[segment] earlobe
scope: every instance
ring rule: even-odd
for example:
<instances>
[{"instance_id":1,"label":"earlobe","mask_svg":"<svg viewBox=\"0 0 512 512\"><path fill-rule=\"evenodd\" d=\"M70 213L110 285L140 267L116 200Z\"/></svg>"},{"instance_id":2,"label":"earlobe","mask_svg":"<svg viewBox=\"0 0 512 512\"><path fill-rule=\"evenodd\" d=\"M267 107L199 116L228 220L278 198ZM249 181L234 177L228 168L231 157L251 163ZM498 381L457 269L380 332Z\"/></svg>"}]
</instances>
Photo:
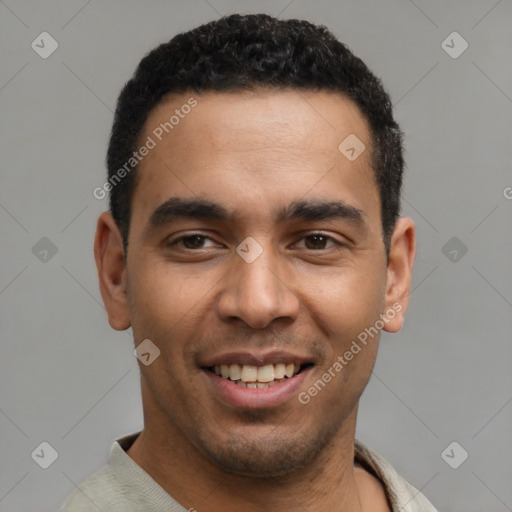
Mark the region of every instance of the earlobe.
<instances>
[{"instance_id":1,"label":"earlobe","mask_svg":"<svg viewBox=\"0 0 512 512\"><path fill-rule=\"evenodd\" d=\"M126 269L122 237L115 221L109 212L103 212L98 219L94 247L94 254L97 268L100 290L108 316L109 323L113 329L122 330L129 328L131 324L130 320L126 284Z\"/></svg>"},{"instance_id":2,"label":"earlobe","mask_svg":"<svg viewBox=\"0 0 512 512\"><path fill-rule=\"evenodd\" d=\"M388 319L383 329L390 332L397 332L401 329L408 306L409 302L412 273L416 247L415 244L415 229L414 222L409 218L400 218L397 222L392 237L390 245L389 259L387 269L387 277L385 301L385 309L384 313Z\"/></svg>"}]
</instances>

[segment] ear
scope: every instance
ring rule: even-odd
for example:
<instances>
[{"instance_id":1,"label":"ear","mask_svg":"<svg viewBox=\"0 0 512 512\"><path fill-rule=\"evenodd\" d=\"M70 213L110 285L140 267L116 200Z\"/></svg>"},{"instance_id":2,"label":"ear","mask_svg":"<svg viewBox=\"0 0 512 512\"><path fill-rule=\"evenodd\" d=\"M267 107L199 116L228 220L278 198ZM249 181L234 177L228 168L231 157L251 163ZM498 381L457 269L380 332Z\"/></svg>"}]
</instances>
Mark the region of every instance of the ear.
<instances>
[{"instance_id":1,"label":"ear","mask_svg":"<svg viewBox=\"0 0 512 512\"><path fill-rule=\"evenodd\" d=\"M397 332L401 329L409 303L412 272L416 249L415 234L415 225L411 218L400 218L396 225L391 239L390 246L389 259L387 269L387 278L385 300L385 314L388 319L383 328L384 330L392 333Z\"/></svg>"},{"instance_id":2,"label":"ear","mask_svg":"<svg viewBox=\"0 0 512 512\"><path fill-rule=\"evenodd\" d=\"M103 212L98 219L94 247L94 253L102 298L107 312L110 326L116 330L125 330L131 326L127 296L127 275L123 247L122 237L115 221L109 212Z\"/></svg>"}]
</instances>

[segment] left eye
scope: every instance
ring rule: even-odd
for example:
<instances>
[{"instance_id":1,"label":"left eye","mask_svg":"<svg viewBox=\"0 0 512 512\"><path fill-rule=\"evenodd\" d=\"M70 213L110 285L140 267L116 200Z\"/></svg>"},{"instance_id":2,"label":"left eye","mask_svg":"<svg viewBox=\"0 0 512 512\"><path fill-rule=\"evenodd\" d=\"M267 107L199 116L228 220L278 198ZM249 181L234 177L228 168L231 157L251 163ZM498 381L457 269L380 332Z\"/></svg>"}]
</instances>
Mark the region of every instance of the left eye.
<instances>
[{"instance_id":1,"label":"left eye","mask_svg":"<svg viewBox=\"0 0 512 512\"><path fill-rule=\"evenodd\" d=\"M313 234L303 237L301 241L304 241L304 248L311 250L320 250L329 248L335 245L339 245L335 240L328 236L323 234L317 233L319 234ZM328 246L329 242L332 245Z\"/></svg>"},{"instance_id":2,"label":"left eye","mask_svg":"<svg viewBox=\"0 0 512 512\"><path fill-rule=\"evenodd\" d=\"M204 235L200 234L194 234L190 235L184 236L175 240L171 245L180 245L186 249L201 249L207 247L205 244L207 241L214 242L210 238Z\"/></svg>"}]
</instances>

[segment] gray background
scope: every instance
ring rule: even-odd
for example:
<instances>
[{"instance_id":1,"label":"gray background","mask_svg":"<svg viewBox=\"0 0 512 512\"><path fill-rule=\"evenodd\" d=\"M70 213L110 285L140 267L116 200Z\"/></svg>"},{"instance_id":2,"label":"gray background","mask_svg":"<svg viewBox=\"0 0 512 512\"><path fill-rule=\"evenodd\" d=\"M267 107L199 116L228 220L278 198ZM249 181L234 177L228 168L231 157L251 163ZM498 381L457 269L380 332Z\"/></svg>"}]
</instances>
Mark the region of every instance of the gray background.
<instances>
[{"instance_id":1,"label":"gray background","mask_svg":"<svg viewBox=\"0 0 512 512\"><path fill-rule=\"evenodd\" d=\"M1 243L0 310L2 326L0 388L0 511L55 511L74 487L105 462L112 440L142 427L138 372L129 332L119 333L109 328L99 292L92 251L96 217L108 204L93 197L92 190L104 182L104 156L117 94L145 52L179 32L231 12L265 12L285 18L296 17L327 25L381 76L393 99L397 117L406 135L407 173L403 213L415 219L419 238L410 310L403 330L398 335L383 335L380 356L360 408L358 437L385 457L442 511L512 511L512 380L511 376L512 280L512 199L511 147L512 79L512 5L509 0L461 1L230 1L40 1L0 0L1 63L1 153L2 185L0 195ZM51 56L43 60L30 46L42 31L48 31L60 46ZM43 440L58 451L58 459L45 471L30 456ZM470 44L467 50L454 60L440 44L455 30ZM445 459L456 465L467 450L469 458L455 470L440 455L453 440L459 443ZM461 40L447 40L453 51L460 49ZM53 256L47 245L46 236L58 250Z\"/></svg>"}]
</instances>

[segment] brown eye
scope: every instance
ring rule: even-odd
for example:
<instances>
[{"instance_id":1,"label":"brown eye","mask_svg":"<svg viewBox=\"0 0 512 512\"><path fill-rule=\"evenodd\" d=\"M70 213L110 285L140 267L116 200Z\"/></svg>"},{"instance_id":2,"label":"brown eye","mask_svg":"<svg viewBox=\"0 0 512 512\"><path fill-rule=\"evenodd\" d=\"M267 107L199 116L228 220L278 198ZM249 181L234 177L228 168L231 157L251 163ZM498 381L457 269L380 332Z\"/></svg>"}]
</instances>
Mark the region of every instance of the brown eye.
<instances>
[{"instance_id":1,"label":"brown eye","mask_svg":"<svg viewBox=\"0 0 512 512\"><path fill-rule=\"evenodd\" d=\"M310 235L305 237L305 245L307 249L313 249L311 250L320 249L324 249L329 239L326 235L316 234L314 235Z\"/></svg>"},{"instance_id":2,"label":"brown eye","mask_svg":"<svg viewBox=\"0 0 512 512\"><path fill-rule=\"evenodd\" d=\"M197 249L202 248L203 245L206 237L202 235L192 235L190 236L184 237L180 239L181 242L185 248L190 249Z\"/></svg>"},{"instance_id":3,"label":"brown eye","mask_svg":"<svg viewBox=\"0 0 512 512\"><path fill-rule=\"evenodd\" d=\"M164 243L167 248L182 251L194 251L198 252L204 250L211 250L217 248L221 245L213 239L205 234L197 232L184 235Z\"/></svg>"}]
</instances>

